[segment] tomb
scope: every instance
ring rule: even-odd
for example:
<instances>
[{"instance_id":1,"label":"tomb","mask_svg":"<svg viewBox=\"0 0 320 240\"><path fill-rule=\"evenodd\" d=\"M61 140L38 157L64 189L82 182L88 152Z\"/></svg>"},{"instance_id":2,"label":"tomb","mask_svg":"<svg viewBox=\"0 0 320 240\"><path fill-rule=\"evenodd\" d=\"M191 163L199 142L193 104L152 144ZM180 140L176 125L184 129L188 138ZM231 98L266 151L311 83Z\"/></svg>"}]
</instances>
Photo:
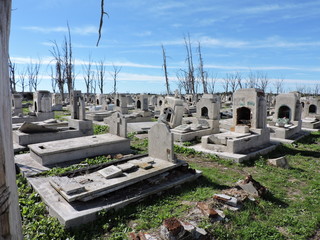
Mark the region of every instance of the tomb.
<instances>
[{"instance_id":1,"label":"tomb","mask_svg":"<svg viewBox=\"0 0 320 240\"><path fill-rule=\"evenodd\" d=\"M196 112L195 117L191 117L185 118L182 121L183 124L172 129L174 136L174 140L180 142L191 141L195 139L195 138L199 138L203 136L212 134L219 133L220 105L221 104L219 96L211 94L204 94L197 104L196 107Z\"/></svg>"},{"instance_id":2,"label":"tomb","mask_svg":"<svg viewBox=\"0 0 320 240\"><path fill-rule=\"evenodd\" d=\"M119 94L117 94L115 100L115 105L114 110L120 112L126 119L127 123L133 123L146 122L151 121L151 119L153 115L151 111L148 111L148 98L144 95L140 95L136 96L135 106L134 108L135 110L129 112L129 108L127 104L129 98L126 96ZM104 123L105 123L109 125L110 120L111 122L110 116L104 118Z\"/></svg>"},{"instance_id":3,"label":"tomb","mask_svg":"<svg viewBox=\"0 0 320 240\"><path fill-rule=\"evenodd\" d=\"M114 100L115 105L114 110L119 112L123 114L128 114L128 101L127 96L123 95L124 94L119 94L117 93Z\"/></svg>"},{"instance_id":4,"label":"tomb","mask_svg":"<svg viewBox=\"0 0 320 240\"><path fill-rule=\"evenodd\" d=\"M172 128L174 128L180 125L181 125L184 111L183 100L174 97L166 96L162 105L159 119L164 122L165 122Z\"/></svg>"},{"instance_id":5,"label":"tomb","mask_svg":"<svg viewBox=\"0 0 320 240\"><path fill-rule=\"evenodd\" d=\"M62 97L60 93L53 93L52 96L52 110L55 111L62 111L63 109Z\"/></svg>"},{"instance_id":6,"label":"tomb","mask_svg":"<svg viewBox=\"0 0 320 240\"><path fill-rule=\"evenodd\" d=\"M308 97L302 97L300 101L301 101L302 107L302 128L307 129L305 130L312 129L320 129L320 97L306 96Z\"/></svg>"},{"instance_id":7,"label":"tomb","mask_svg":"<svg viewBox=\"0 0 320 240\"><path fill-rule=\"evenodd\" d=\"M39 125L53 129L57 130L54 132L33 131L32 133L18 129L13 131L13 140L16 145L17 150L22 146L26 147L27 145L31 144L44 142L56 140L61 139L65 139L92 135L93 133L92 121L84 119L85 113L84 102L80 91L73 91L71 94L71 119L68 119L68 124L64 123L59 123L56 121L46 121L33 124Z\"/></svg>"},{"instance_id":8,"label":"tomb","mask_svg":"<svg viewBox=\"0 0 320 240\"><path fill-rule=\"evenodd\" d=\"M305 135L301 130L301 123L302 125L301 116L301 110L300 95L296 92L287 93L280 94L276 96L276 102L274 112L275 110L272 121L267 122L270 129L270 136L273 140L283 142L289 142L283 139L295 140Z\"/></svg>"},{"instance_id":9,"label":"tomb","mask_svg":"<svg viewBox=\"0 0 320 240\"><path fill-rule=\"evenodd\" d=\"M22 103L22 96L19 94L12 94L12 103L11 110L12 108L11 114L12 112L12 116L17 116L23 114Z\"/></svg>"},{"instance_id":10,"label":"tomb","mask_svg":"<svg viewBox=\"0 0 320 240\"><path fill-rule=\"evenodd\" d=\"M52 110L52 102L51 93L48 91L36 91L33 95L33 105L30 110L32 111L26 116L19 117L17 116L12 117L12 122L13 124L17 123L30 122L36 122L54 118L54 113Z\"/></svg>"},{"instance_id":11,"label":"tomb","mask_svg":"<svg viewBox=\"0 0 320 240\"><path fill-rule=\"evenodd\" d=\"M194 180L200 176L201 172L189 168L187 164L180 160L176 159L173 149L173 137L168 126L163 123L158 123L149 130L149 156L134 156L94 166L84 171L80 170L64 176L44 177L28 177L28 181L39 194L49 209L49 214L58 218L59 221L68 228L77 226L95 220L101 210L107 211L113 209L118 209L124 206L165 190L190 181Z\"/></svg>"},{"instance_id":12,"label":"tomb","mask_svg":"<svg viewBox=\"0 0 320 240\"><path fill-rule=\"evenodd\" d=\"M224 158L231 159L237 162L242 162L251 158L259 154L264 154L274 149L276 146L270 143L270 134L269 129L266 124L266 102L264 96L264 92L258 89L251 88L247 89L240 89L235 92L233 96L233 113L232 126L229 131L221 133L212 134L208 136L203 136L200 143L190 147L196 150L220 156Z\"/></svg>"}]
</instances>

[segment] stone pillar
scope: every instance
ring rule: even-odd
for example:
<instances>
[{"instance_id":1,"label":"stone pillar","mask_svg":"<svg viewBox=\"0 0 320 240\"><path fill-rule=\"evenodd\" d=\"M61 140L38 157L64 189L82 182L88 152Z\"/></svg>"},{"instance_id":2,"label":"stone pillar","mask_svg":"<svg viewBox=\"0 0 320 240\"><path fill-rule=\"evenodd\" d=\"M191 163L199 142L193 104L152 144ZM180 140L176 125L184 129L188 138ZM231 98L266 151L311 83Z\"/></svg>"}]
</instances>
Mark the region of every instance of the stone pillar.
<instances>
[{"instance_id":1,"label":"stone pillar","mask_svg":"<svg viewBox=\"0 0 320 240\"><path fill-rule=\"evenodd\" d=\"M9 84L8 61L9 38L10 32L11 0L7 0L3 1L0 1L0 77L0 155L0 240L18 239L22 239L22 232L20 214L18 203L18 198L16 180L13 151L12 138L11 111L11 98Z\"/></svg>"}]
</instances>

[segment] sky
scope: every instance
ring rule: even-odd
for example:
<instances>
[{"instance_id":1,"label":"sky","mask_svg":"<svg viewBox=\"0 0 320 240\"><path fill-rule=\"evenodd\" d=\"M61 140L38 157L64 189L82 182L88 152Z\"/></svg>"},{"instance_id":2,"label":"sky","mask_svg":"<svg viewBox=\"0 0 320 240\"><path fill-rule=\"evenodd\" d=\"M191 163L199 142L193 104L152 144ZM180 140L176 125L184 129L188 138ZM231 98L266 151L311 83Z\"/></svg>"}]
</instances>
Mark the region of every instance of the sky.
<instances>
[{"instance_id":1,"label":"sky","mask_svg":"<svg viewBox=\"0 0 320 240\"><path fill-rule=\"evenodd\" d=\"M285 91L294 91L301 87L313 89L316 84L320 84L320 0L262 0L258 1L254 0L186 0L182 1L164 0L105 0L105 10L110 17L105 16L100 44L96 47L100 17L100 0L81 1L77 0L13 0L12 11L10 43L10 58L16 65L16 76L25 70L28 64L41 61L39 90L51 90L50 68L54 64L50 50L54 40L60 47L67 33L67 24L69 24L71 32L76 77L75 88L84 91L83 66L90 59L95 62L103 60L107 69L104 93L113 92L113 83L110 73L113 65L121 67L117 83L117 91L124 93L165 93L166 89L163 67L162 43L166 51L170 86L172 91L178 88L177 72L187 68L184 38L189 35L193 53L194 65L198 65L198 57L197 46L200 41L205 71L216 80L215 91L223 91L223 80L227 74L239 72L244 80L250 72L267 74L270 83L266 91L274 91L274 83L280 79L284 81Z\"/></svg>"}]
</instances>

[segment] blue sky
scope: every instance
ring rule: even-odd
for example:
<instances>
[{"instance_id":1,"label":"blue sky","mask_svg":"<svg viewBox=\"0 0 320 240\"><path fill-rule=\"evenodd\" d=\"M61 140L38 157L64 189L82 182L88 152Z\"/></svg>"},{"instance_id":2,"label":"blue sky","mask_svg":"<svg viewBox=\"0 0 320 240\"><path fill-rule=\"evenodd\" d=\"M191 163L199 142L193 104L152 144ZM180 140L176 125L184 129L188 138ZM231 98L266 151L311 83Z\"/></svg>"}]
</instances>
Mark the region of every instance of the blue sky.
<instances>
[{"instance_id":1,"label":"blue sky","mask_svg":"<svg viewBox=\"0 0 320 240\"><path fill-rule=\"evenodd\" d=\"M301 86L313 88L315 84L320 83L320 1L300 0L288 1L262 0L258 1L250 0L186 0L182 1L164 0L105 0L105 9L110 17L105 17L102 36L99 47L95 46L97 39L100 14L100 0L83 1L75 0L13 0L10 47L11 60L16 63L17 72L22 71L30 61L35 61L40 58L42 63L40 89L52 90L50 78L50 62L52 57L49 51L53 40L60 44L67 33L67 21L71 29L76 77L75 89L86 91L82 74L83 65L90 57L95 61L105 60L108 72L112 70L112 64L122 67L119 77L118 92L142 92L161 93L165 92L161 44L165 46L171 89L177 88L176 73L179 69L186 68L185 55L184 36L190 34L194 55L195 65L198 65L196 48L199 41L202 46L202 52L205 70L210 74L217 76L216 91L222 91L221 82L227 73L240 72L245 79L249 71L262 71L267 74L271 82L267 91L272 90L272 82L280 78L284 79L286 90L295 90ZM112 81L108 73L104 93L112 92Z\"/></svg>"}]
</instances>

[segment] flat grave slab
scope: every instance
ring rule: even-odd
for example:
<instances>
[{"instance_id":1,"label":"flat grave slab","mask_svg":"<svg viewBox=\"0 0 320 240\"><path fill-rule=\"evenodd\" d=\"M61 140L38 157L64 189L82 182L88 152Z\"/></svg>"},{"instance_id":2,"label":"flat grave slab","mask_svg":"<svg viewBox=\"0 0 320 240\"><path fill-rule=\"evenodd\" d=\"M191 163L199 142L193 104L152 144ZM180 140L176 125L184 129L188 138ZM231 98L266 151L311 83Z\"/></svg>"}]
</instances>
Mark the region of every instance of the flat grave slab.
<instances>
[{"instance_id":1,"label":"flat grave slab","mask_svg":"<svg viewBox=\"0 0 320 240\"><path fill-rule=\"evenodd\" d=\"M34 159L40 163L45 166L59 163L101 155L105 155L117 153L121 153L125 154L131 152L130 147L130 141L129 139L110 134L102 134L100 135L88 136L69 139L63 140L53 141L42 143L28 145L30 150L30 154Z\"/></svg>"},{"instance_id":2,"label":"flat grave slab","mask_svg":"<svg viewBox=\"0 0 320 240\"><path fill-rule=\"evenodd\" d=\"M247 154L241 154L224 152L220 152L207 149L203 148L201 145L201 144L202 143L191 146L186 147L189 148L190 148L200 152L203 152L209 154L216 155L222 158L227 159L233 160L234 162L239 163L244 162L254 157L259 155L263 155L268 153L275 149L278 143L276 141L275 143L271 143L271 144L265 147L258 150L256 150Z\"/></svg>"},{"instance_id":3,"label":"flat grave slab","mask_svg":"<svg viewBox=\"0 0 320 240\"><path fill-rule=\"evenodd\" d=\"M26 179L39 194L47 206L51 216L57 217L61 224L68 228L77 226L94 220L98 217L98 213L103 210L119 209L129 204L140 200L154 194L164 191L168 189L196 179L202 175L200 171L188 171L179 168L178 164L176 167L166 171L162 174L158 172L158 175L144 180L140 179L138 183L132 183L128 186L86 202L79 201L69 202L56 191L50 184L51 177L31 177ZM149 159L149 161L153 160L155 159Z\"/></svg>"}]
</instances>

